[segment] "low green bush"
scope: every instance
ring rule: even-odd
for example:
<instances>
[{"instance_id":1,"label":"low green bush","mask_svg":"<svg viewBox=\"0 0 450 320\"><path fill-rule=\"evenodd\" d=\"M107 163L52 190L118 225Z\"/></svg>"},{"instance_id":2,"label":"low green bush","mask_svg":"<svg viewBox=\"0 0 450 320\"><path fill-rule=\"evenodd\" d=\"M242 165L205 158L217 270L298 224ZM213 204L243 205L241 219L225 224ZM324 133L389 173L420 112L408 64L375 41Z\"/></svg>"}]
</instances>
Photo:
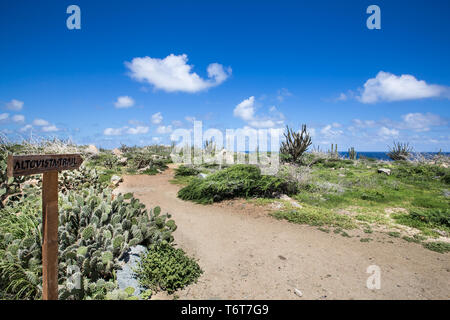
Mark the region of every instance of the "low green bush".
<instances>
[{"instance_id":1,"label":"low green bush","mask_svg":"<svg viewBox=\"0 0 450 320\"><path fill-rule=\"evenodd\" d=\"M446 209L413 209L407 214L403 213L397 214L392 215L392 217L397 223L405 225L422 231L426 235L436 237L440 235L434 229L439 229L450 233L450 210Z\"/></svg>"},{"instance_id":2,"label":"low green bush","mask_svg":"<svg viewBox=\"0 0 450 320\"><path fill-rule=\"evenodd\" d=\"M446 208L448 209L414 210L410 211L410 216L412 219L435 225L450 227L450 209Z\"/></svg>"},{"instance_id":3,"label":"low green bush","mask_svg":"<svg viewBox=\"0 0 450 320\"><path fill-rule=\"evenodd\" d=\"M443 177L442 175L441 181L446 184L450 184L450 173L446 173Z\"/></svg>"},{"instance_id":4,"label":"low green bush","mask_svg":"<svg viewBox=\"0 0 450 320\"><path fill-rule=\"evenodd\" d=\"M416 164L404 161L399 162L397 167L394 171L394 175L401 178L405 178L415 180L428 180L433 179L436 177L440 177L441 179L445 179L445 176L450 175L449 169L440 166L428 164Z\"/></svg>"},{"instance_id":5,"label":"low green bush","mask_svg":"<svg viewBox=\"0 0 450 320\"><path fill-rule=\"evenodd\" d=\"M203 179L194 179L185 187L178 192L178 197L184 200L190 200L199 203L210 203L238 197L273 197L277 194L290 194L296 191L296 186L279 177L263 175L258 167L251 165L238 164L223 170L214 173Z\"/></svg>"},{"instance_id":6,"label":"low green bush","mask_svg":"<svg viewBox=\"0 0 450 320\"><path fill-rule=\"evenodd\" d=\"M149 248L148 252L143 255L140 264L135 272L141 285L152 290L162 290L166 291L170 294L176 291L177 289L181 289L190 284L197 281L198 277L202 274L202 270L195 260L187 256L183 250L166 244L161 244L157 245L153 245Z\"/></svg>"},{"instance_id":7,"label":"low green bush","mask_svg":"<svg viewBox=\"0 0 450 320\"><path fill-rule=\"evenodd\" d=\"M158 170L156 168L152 167L153 168L149 168L141 172L144 174L149 175L154 175L158 174Z\"/></svg>"},{"instance_id":8,"label":"low green bush","mask_svg":"<svg viewBox=\"0 0 450 320\"><path fill-rule=\"evenodd\" d=\"M384 192L376 190L365 190L365 191L361 193L360 197L362 200L378 202L382 202L386 200L386 196Z\"/></svg>"},{"instance_id":9,"label":"low green bush","mask_svg":"<svg viewBox=\"0 0 450 320\"><path fill-rule=\"evenodd\" d=\"M320 158L314 161L314 165L317 166L327 168L335 168L335 169L343 167L348 167L353 165L354 164L353 160L346 159L332 158Z\"/></svg>"},{"instance_id":10,"label":"low green bush","mask_svg":"<svg viewBox=\"0 0 450 320\"><path fill-rule=\"evenodd\" d=\"M425 195L423 196L417 197L410 203L414 206L422 208L439 209L445 209L449 207L449 205L448 201L446 201L437 197L430 195Z\"/></svg>"},{"instance_id":11,"label":"low green bush","mask_svg":"<svg viewBox=\"0 0 450 320\"><path fill-rule=\"evenodd\" d=\"M183 165L182 165L175 169L175 177L188 176L195 176L199 174L200 172L200 171L196 169L191 167L187 167Z\"/></svg>"},{"instance_id":12,"label":"low green bush","mask_svg":"<svg viewBox=\"0 0 450 320\"><path fill-rule=\"evenodd\" d=\"M278 211L270 214L275 218L280 220L283 219L293 223L301 224L305 224L313 226L330 226L347 229L351 229L356 226L348 216L338 214L328 210L318 210L315 208L305 208L303 209L292 210L286 211Z\"/></svg>"},{"instance_id":13,"label":"low green bush","mask_svg":"<svg viewBox=\"0 0 450 320\"><path fill-rule=\"evenodd\" d=\"M423 246L428 249L439 253L443 253L450 252L450 243L442 242L439 241L435 242L429 242L423 243Z\"/></svg>"}]
</instances>

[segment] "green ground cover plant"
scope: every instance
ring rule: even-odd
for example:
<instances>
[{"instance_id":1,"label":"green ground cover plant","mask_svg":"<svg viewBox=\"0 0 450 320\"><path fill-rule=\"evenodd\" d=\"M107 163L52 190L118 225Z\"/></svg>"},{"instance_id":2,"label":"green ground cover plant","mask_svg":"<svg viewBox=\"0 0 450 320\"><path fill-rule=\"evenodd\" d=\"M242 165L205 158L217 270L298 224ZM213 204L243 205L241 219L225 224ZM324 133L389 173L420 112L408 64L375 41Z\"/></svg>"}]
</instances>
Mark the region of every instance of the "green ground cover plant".
<instances>
[{"instance_id":1,"label":"green ground cover plant","mask_svg":"<svg viewBox=\"0 0 450 320\"><path fill-rule=\"evenodd\" d=\"M277 194L285 193L289 194L295 191L295 187L283 179L275 176L262 175L260 170L257 166L238 164L211 174L204 179L198 178L194 179L185 187L181 189L178 193L179 198L205 204L240 197L248 198L249 197L273 197Z\"/></svg>"},{"instance_id":2,"label":"green ground cover plant","mask_svg":"<svg viewBox=\"0 0 450 320\"><path fill-rule=\"evenodd\" d=\"M187 176L195 176L199 174L200 172L201 171L197 169L192 167L189 167L182 165L175 169L175 178Z\"/></svg>"},{"instance_id":3,"label":"green ground cover plant","mask_svg":"<svg viewBox=\"0 0 450 320\"><path fill-rule=\"evenodd\" d=\"M141 285L154 291L165 290L170 294L188 285L197 281L198 277L202 274L202 270L195 260L187 256L183 250L166 244L161 244L157 245L152 245L147 253L143 254L141 262L136 272L138 278Z\"/></svg>"}]
</instances>

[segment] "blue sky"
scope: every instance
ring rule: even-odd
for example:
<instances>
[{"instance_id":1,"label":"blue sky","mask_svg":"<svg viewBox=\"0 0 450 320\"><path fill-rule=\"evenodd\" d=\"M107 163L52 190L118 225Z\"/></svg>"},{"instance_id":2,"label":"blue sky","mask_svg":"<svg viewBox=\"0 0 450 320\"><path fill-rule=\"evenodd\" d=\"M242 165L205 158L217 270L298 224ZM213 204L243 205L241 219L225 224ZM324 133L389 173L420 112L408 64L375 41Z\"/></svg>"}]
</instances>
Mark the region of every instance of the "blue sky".
<instances>
[{"instance_id":1,"label":"blue sky","mask_svg":"<svg viewBox=\"0 0 450 320\"><path fill-rule=\"evenodd\" d=\"M27 138L34 136L71 138L74 142L112 148L124 143L141 145L170 142L170 134L177 128L191 128L193 119L202 120L204 128L283 128L286 124L297 128L305 122L313 135L313 144L327 148L335 142L343 152L352 146L361 151L384 151L394 141L409 141L417 151L450 151L450 18L450 2L446 1L193 1L43 1L5 0L0 3L0 131L10 139ZM69 30L66 26L67 6L77 4L81 10L81 30ZM374 3L381 8L381 30L368 30L366 8Z\"/></svg>"}]
</instances>

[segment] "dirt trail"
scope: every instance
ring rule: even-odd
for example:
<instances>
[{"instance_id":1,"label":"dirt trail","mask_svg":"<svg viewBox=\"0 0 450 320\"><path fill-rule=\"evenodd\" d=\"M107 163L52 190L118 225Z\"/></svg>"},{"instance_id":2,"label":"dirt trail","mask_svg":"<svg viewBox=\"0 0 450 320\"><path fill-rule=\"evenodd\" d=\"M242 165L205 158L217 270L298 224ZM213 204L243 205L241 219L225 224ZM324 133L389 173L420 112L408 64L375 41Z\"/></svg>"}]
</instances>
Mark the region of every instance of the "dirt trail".
<instances>
[{"instance_id":1,"label":"dirt trail","mask_svg":"<svg viewBox=\"0 0 450 320\"><path fill-rule=\"evenodd\" d=\"M450 254L441 254L430 251L417 244L411 243L382 234L370 234L371 242L361 242L359 237L346 238L338 234L322 232L313 227L293 224L285 221L278 221L264 213L262 209L252 214L250 210L244 211L233 205L199 205L176 198L179 187L168 182L173 176L173 170L169 169L161 174L153 176L124 176L124 181L116 192L131 192L149 207L160 206L164 212L172 213L178 227L174 234L175 242L191 256L197 258L204 272L198 282L176 293L182 299L450 299ZM378 265L381 270L381 290L369 290L366 286L366 280L371 275L365 272L370 265ZM295 287L303 293L302 297L297 296L294 292ZM159 293L155 298L171 298Z\"/></svg>"}]
</instances>

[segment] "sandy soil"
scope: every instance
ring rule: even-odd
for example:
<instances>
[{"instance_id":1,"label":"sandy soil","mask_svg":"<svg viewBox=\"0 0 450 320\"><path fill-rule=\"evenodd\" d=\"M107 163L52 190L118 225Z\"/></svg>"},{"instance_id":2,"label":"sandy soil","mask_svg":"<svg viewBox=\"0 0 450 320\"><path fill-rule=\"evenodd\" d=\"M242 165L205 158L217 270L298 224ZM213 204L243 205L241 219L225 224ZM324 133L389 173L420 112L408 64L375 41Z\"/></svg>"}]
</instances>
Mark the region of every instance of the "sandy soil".
<instances>
[{"instance_id":1,"label":"sandy soil","mask_svg":"<svg viewBox=\"0 0 450 320\"><path fill-rule=\"evenodd\" d=\"M124 181L115 192L131 192L149 207L160 206L164 212L171 213L178 227L174 234L176 244L198 260L204 272L198 282L176 293L180 299L450 299L450 254L440 254L425 249L420 245L393 238L381 233L365 235L359 231L348 232L353 236L348 238L332 232L326 233L313 227L293 224L285 221L279 221L267 215L268 210L242 201L230 201L213 205L200 205L178 199L176 195L180 187L169 183L174 171L170 169L161 174L153 176L124 176ZM378 265L381 270L381 289L371 290L366 287L366 280L371 275L365 272L370 265ZM153 297L157 299L173 299L161 293ZM360 238L370 236L372 242L361 242ZM302 292L302 298L295 293L296 288Z\"/></svg>"}]
</instances>

